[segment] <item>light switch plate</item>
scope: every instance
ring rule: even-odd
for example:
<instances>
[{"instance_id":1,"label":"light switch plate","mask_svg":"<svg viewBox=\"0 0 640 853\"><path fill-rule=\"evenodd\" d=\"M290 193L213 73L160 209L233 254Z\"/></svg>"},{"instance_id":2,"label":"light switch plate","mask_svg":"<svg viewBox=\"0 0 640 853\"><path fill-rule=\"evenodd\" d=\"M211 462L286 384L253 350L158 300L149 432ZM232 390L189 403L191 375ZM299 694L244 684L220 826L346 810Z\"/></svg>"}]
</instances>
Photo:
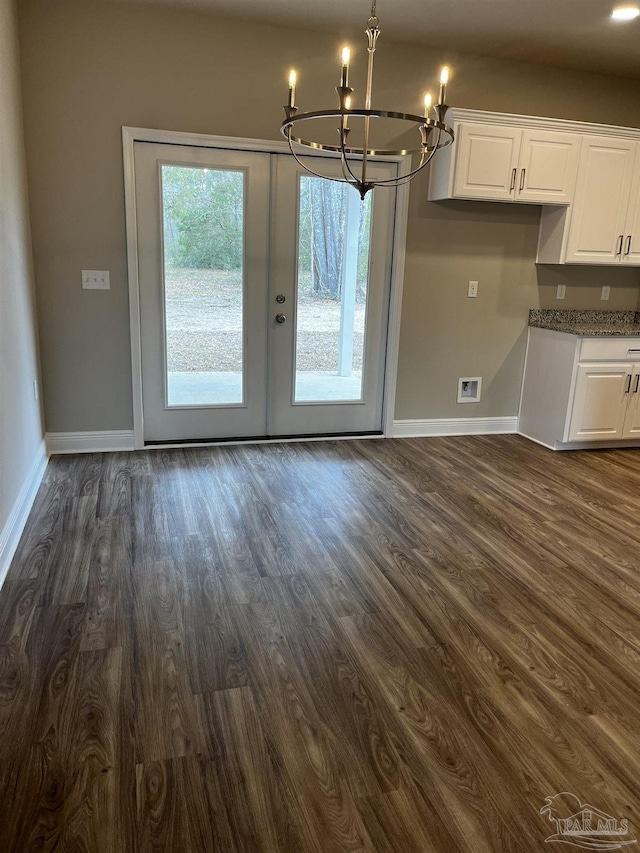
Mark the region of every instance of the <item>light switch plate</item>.
<instances>
[{"instance_id":1,"label":"light switch plate","mask_svg":"<svg viewBox=\"0 0 640 853\"><path fill-rule=\"evenodd\" d=\"M109 271L97 270L82 270L82 285L83 289L95 289L106 290L110 289L110 276Z\"/></svg>"},{"instance_id":2,"label":"light switch plate","mask_svg":"<svg viewBox=\"0 0 640 853\"><path fill-rule=\"evenodd\" d=\"M606 285L603 285L601 291L601 300L607 301L610 297L610 286Z\"/></svg>"},{"instance_id":3,"label":"light switch plate","mask_svg":"<svg viewBox=\"0 0 640 853\"><path fill-rule=\"evenodd\" d=\"M565 299L566 289L566 285L562 284L557 285L556 299L559 300L563 300Z\"/></svg>"}]
</instances>

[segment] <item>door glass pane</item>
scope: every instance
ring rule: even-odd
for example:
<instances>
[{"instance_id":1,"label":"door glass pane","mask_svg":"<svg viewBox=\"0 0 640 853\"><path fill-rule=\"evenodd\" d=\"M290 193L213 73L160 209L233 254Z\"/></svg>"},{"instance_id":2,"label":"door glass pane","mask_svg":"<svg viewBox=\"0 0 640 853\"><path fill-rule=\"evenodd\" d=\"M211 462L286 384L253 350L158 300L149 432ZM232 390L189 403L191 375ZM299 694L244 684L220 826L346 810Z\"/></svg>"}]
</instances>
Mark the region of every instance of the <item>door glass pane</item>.
<instances>
[{"instance_id":1,"label":"door glass pane","mask_svg":"<svg viewBox=\"0 0 640 853\"><path fill-rule=\"evenodd\" d=\"M162 165L162 190L164 241L164 294L167 385L167 406L209 406L241 404L243 400L243 267L244 172L224 169Z\"/></svg>"},{"instance_id":2,"label":"door glass pane","mask_svg":"<svg viewBox=\"0 0 640 853\"><path fill-rule=\"evenodd\" d=\"M299 176L300 205L297 292L297 318L295 364L295 402L356 401L362 399L362 384L371 220L371 192L362 203L357 191L344 184L313 177Z\"/></svg>"}]
</instances>

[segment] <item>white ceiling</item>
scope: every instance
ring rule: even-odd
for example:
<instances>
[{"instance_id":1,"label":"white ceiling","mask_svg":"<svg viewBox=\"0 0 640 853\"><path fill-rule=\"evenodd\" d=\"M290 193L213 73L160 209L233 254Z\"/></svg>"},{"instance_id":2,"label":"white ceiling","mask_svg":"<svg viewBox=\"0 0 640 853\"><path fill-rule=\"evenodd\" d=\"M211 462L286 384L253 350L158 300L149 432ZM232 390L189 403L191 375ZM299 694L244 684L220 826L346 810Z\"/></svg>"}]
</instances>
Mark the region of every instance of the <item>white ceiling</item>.
<instances>
[{"instance_id":1,"label":"white ceiling","mask_svg":"<svg viewBox=\"0 0 640 853\"><path fill-rule=\"evenodd\" d=\"M563 0L379 0L377 9L381 28L387 38L410 41L483 55L504 57L548 65L640 78L640 18L625 24L611 22L609 16L614 3L634 3L632 0ZM159 4L215 12L226 15L335 31L341 26L365 24L372 0L118 0L125 3Z\"/></svg>"}]
</instances>

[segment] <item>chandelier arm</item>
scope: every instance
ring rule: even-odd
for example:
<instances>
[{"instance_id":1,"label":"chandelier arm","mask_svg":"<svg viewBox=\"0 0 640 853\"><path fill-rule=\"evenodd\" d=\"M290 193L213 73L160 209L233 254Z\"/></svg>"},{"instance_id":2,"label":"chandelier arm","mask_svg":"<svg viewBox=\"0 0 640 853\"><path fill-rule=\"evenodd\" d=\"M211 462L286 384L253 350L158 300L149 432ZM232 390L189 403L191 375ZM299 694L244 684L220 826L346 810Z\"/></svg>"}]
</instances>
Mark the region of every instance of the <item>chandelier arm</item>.
<instances>
[{"instance_id":1,"label":"chandelier arm","mask_svg":"<svg viewBox=\"0 0 640 853\"><path fill-rule=\"evenodd\" d=\"M425 161L425 152L421 155L420 165L406 175L404 175L399 179L386 179L374 182L377 187L385 185L394 186L400 186L414 177L425 167L426 167L433 158L438 150L438 144L441 131L438 129L438 138L436 141L436 145L432 148Z\"/></svg>"},{"instance_id":2,"label":"chandelier arm","mask_svg":"<svg viewBox=\"0 0 640 853\"><path fill-rule=\"evenodd\" d=\"M414 177L422 168L428 164L428 160L421 168L412 173L407 175L400 178L394 183L376 183L374 187L382 189L394 189L410 184Z\"/></svg>"},{"instance_id":3,"label":"chandelier arm","mask_svg":"<svg viewBox=\"0 0 640 853\"><path fill-rule=\"evenodd\" d=\"M354 186L358 183L357 179L351 170L349 166L345 156L341 153L340 159L341 169L344 177L344 181L350 185Z\"/></svg>"},{"instance_id":4,"label":"chandelier arm","mask_svg":"<svg viewBox=\"0 0 640 853\"><path fill-rule=\"evenodd\" d=\"M400 186L404 183L409 181L419 173L424 168L429 164L435 153L431 152L425 161L420 164L417 168L406 174L394 179L386 179L375 182L375 186L387 186L391 187L396 186Z\"/></svg>"},{"instance_id":5,"label":"chandelier arm","mask_svg":"<svg viewBox=\"0 0 640 853\"><path fill-rule=\"evenodd\" d=\"M401 186L405 183L407 183L413 179L421 170L427 166L431 159L431 155L426 161L406 175L400 176L398 178L378 181L375 182L375 186L378 186L392 188L397 186Z\"/></svg>"},{"instance_id":6,"label":"chandelier arm","mask_svg":"<svg viewBox=\"0 0 640 853\"><path fill-rule=\"evenodd\" d=\"M353 173L351 169L346 155L345 136L344 132L340 132L341 148L341 166L345 179L348 183L357 187L361 183ZM349 180L349 175L352 180Z\"/></svg>"},{"instance_id":7,"label":"chandelier arm","mask_svg":"<svg viewBox=\"0 0 640 853\"><path fill-rule=\"evenodd\" d=\"M318 178L324 179L340 183L345 183L345 181L339 178L335 178L318 173L305 164L296 153L293 146L290 134L287 136L290 152L298 164L306 171Z\"/></svg>"},{"instance_id":8,"label":"chandelier arm","mask_svg":"<svg viewBox=\"0 0 640 853\"><path fill-rule=\"evenodd\" d=\"M411 182L414 177L424 168L428 165L438 149L434 148L425 160L421 157L421 163L417 168L406 174L396 179L378 181L374 186L379 186L382 188L388 188L392 189L398 187L403 186Z\"/></svg>"}]
</instances>

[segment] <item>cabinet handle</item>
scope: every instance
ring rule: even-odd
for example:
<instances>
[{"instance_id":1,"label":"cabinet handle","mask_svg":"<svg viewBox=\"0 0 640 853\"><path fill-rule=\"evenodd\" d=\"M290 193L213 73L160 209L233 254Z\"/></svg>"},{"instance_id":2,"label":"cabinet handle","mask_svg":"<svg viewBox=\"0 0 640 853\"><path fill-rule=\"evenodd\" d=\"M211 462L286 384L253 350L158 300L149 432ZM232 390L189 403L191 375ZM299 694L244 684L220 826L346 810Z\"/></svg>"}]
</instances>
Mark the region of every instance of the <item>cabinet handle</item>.
<instances>
[{"instance_id":1,"label":"cabinet handle","mask_svg":"<svg viewBox=\"0 0 640 853\"><path fill-rule=\"evenodd\" d=\"M638 393L640 382L640 374L636 374L635 381L634 389L633 393L635 394Z\"/></svg>"},{"instance_id":2,"label":"cabinet handle","mask_svg":"<svg viewBox=\"0 0 640 853\"><path fill-rule=\"evenodd\" d=\"M519 191L522 192L524 188L525 180L525 175L526 169L523 168L521 172L521 176L519 188Z\"/></svg>"},{"instance_id":3,"label":"cabinet handle","mask_svg":"<svg viewBox=\"0 0 640 853\"><path fill-rule=\"evenodd\" d=\"M628 394L630 391L632 376L633 375L629 374L627 376L627 381L625 390L625 394Z\"/></svg>"},{"instance_id":4,"label":"cabinet handle","mask_svg":"<svg viewBox=\"0 0 640 853\"><path fill-rule=\"evenodd\" d=\"M623 235L619 235L616 253L616 257L617 256L622 254L622 249L624 237Z\"/></svg>"},{"instance_id":5,"label":"cabinet handle","mask_svg":"<svg viewBox=\"0 0 640 853\"><path fill-rule=\"evenodd\" d=\"M510 189L510 192L514 192L513 191L515 187L517 172L517 168L513 168L512 173Z\"/></svg>"},{"instance_id":6,"label":"cabinet handle","mask_svg":"<svg viewBox=\"0 0 640 853\"><path fill-rule=\"evenodd\" d=\"M625 252L625 256L627 256L630 254L631 242L632 238L630 234L627 238L626 248Z\"/></svg>"}]
</instances>

